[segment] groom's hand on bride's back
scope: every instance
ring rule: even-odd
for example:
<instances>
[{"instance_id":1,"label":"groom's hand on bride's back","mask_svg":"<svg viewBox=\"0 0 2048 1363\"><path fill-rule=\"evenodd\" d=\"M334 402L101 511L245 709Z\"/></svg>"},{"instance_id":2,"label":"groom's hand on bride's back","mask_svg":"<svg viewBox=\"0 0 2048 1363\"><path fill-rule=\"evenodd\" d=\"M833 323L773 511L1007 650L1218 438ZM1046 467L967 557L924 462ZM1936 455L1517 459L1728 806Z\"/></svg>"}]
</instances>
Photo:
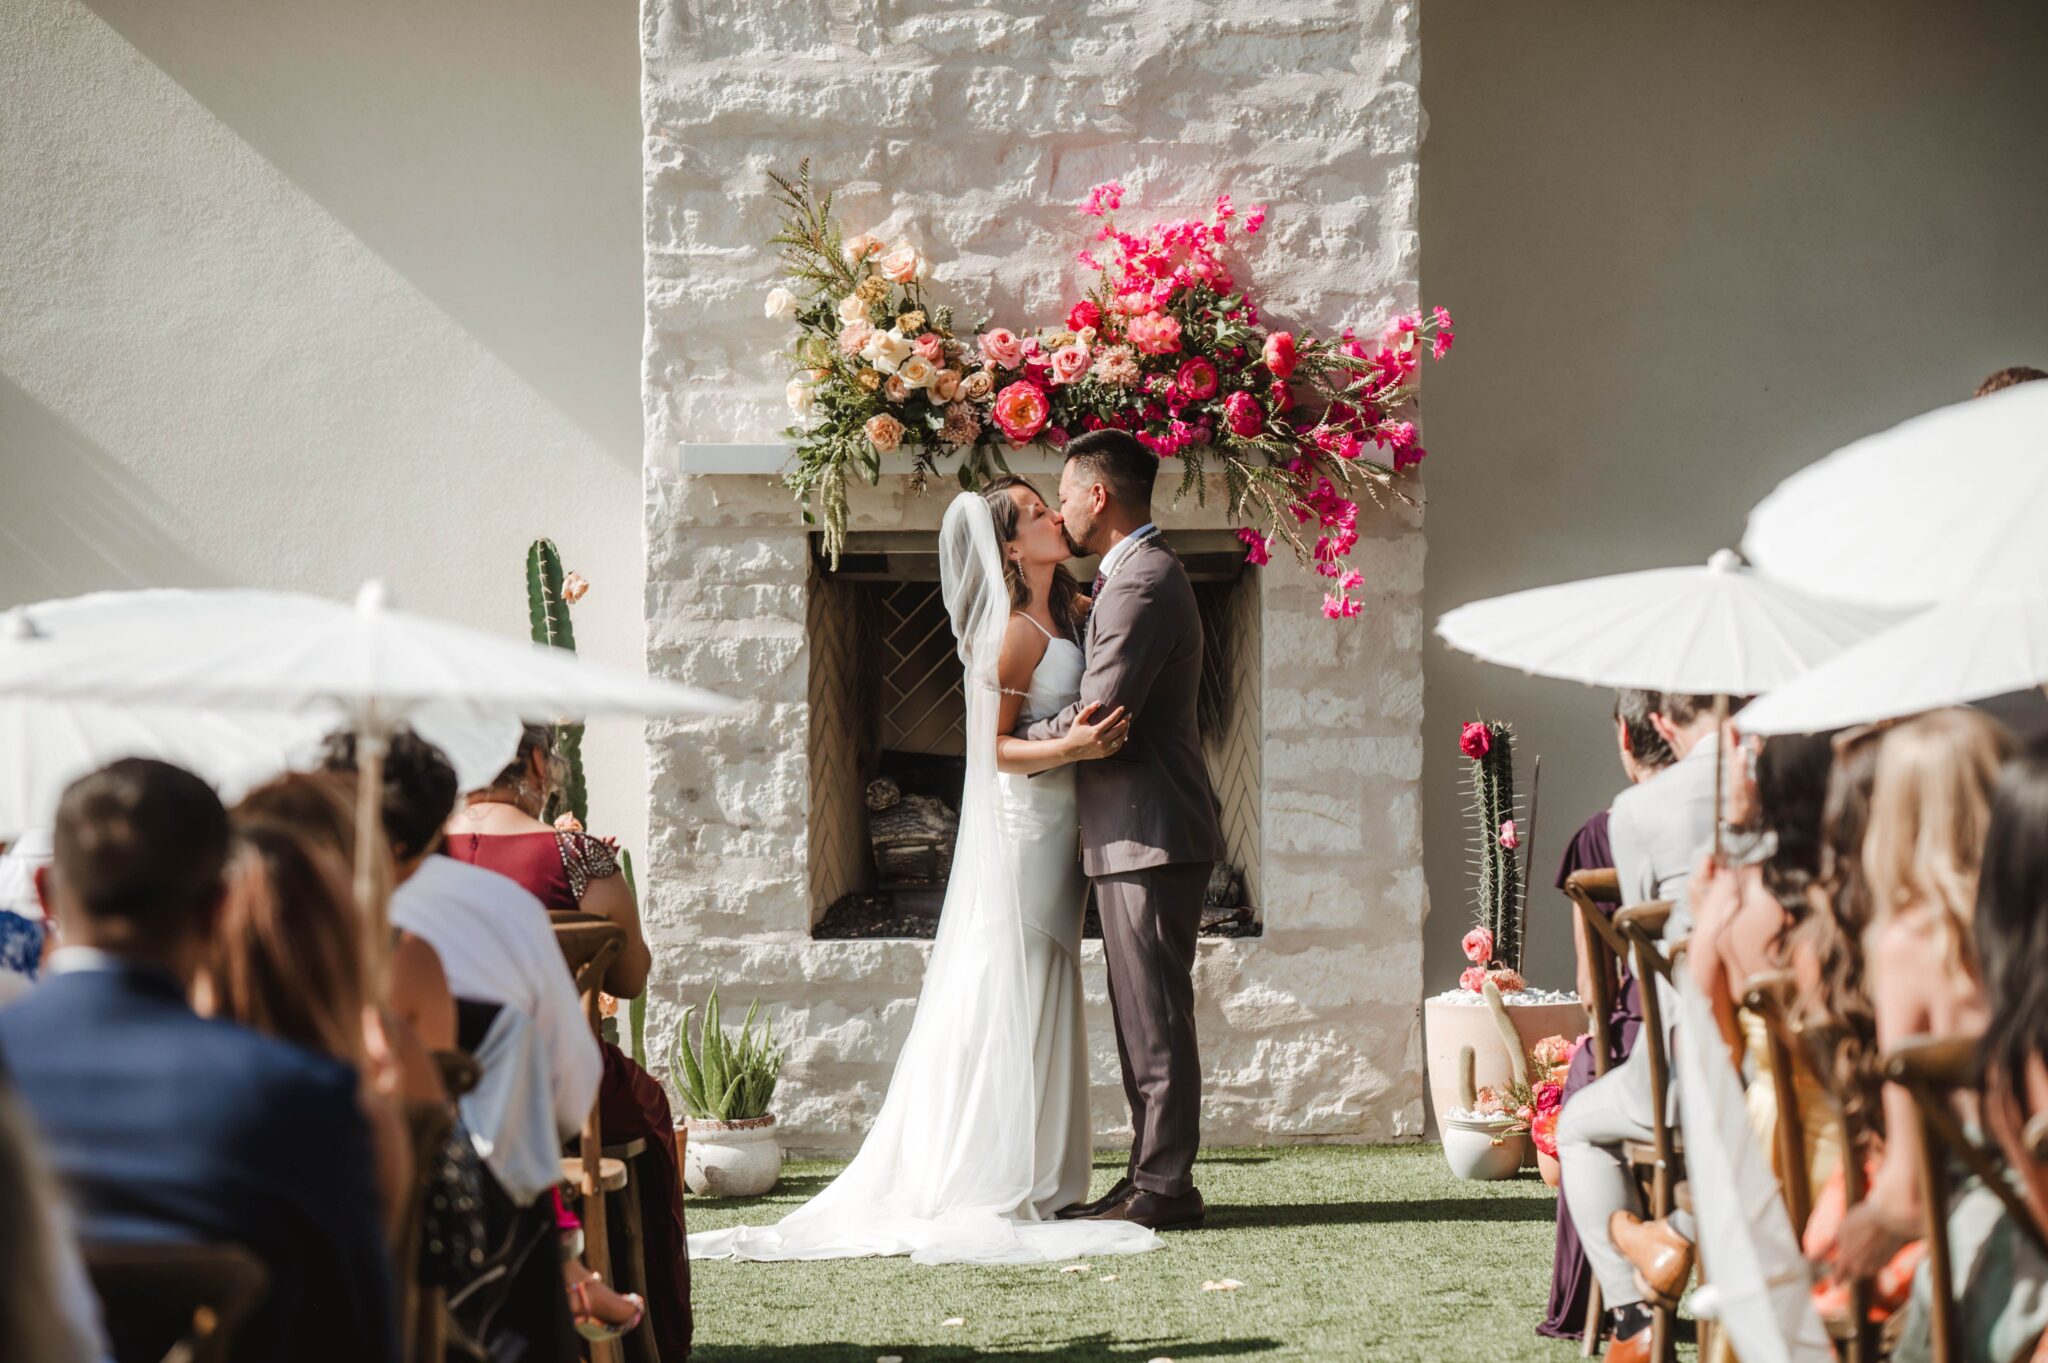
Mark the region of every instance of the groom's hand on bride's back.
<instances>
[{"instance_id":1,"label":"groom's hand on bride's back","mask_svg":"<svg viewBox=\"0 0 2048 1363\"><path fill-rule=\"evenodd\" d=\"M1070 758L1076 761L1093 760L1112 756L1128 742L1130 718L1124 708L1118 705L1104 714L1101 702L1089 701L1079 704L1072 723L1062 741Z\"/></svg>"}]
</instances>

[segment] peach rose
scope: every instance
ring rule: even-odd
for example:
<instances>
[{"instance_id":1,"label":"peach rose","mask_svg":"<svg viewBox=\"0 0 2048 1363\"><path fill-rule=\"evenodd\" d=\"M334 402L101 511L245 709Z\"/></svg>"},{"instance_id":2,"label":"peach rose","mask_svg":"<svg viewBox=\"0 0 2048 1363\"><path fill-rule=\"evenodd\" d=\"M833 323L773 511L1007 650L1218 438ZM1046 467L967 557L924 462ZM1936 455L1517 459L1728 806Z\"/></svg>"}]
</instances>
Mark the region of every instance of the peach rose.
<instances>
[{"instance_id":1,"label":"peach rose","mask_svg":"<svg viewBox=\"0 0 2048 1363\"><path fill-rule=\"evenodd\" d=\"M876 267L882 277L892 283L906 286L922 276L926 268L926 262L909 242L899 241L877 260Z\"/></svg>"},{"instance_id":2,"label":"peach rose","mask_svg":"<svg viewBox=\"0 0 2048 1363\"><path fill-rule=\"evenodd\" d=\"M1006 328L997 327L977 337L981 353L985 361L998 368L1013 369L1022 363L1024 352L1023 344L1015 334Z\"/></svg>"},{"instance_id":3,"label":"peach rose","mask_svg":"<svg viewBox=\"0 0 2048 1363\"><path fill-rule=\"evenodd\" d=\"M857 263L883 248L883 243L876 237L868 233L861 233L843 243L847 260L852 263Z\"/></svg>"},{"instance_id":4,"label":"peach rose","mask_svg":"<svg viewBox=\"0 0 2048 1363\"><path fill-rule=\"evenodd\" d=\"M900 444L905 429L902 423L892 416L885 414L879 414L869 419L864 428L864 433L877 451L883 453L893 452Z\"/></svg>"},{"instance_id":5,"label":"peach rose","mask_svg":"<svg viewBox=\"0 0 2048 1363\"><path fill-rule=\"evenodd\" d=\"M881 390L885 399L892 403L901 404L907 400L912 390L900 372L890 375L884 382Z\"/></svg>"},{"instance_id":6,"label":"peach rose","mask_svg":"<svg viewBox=\"0 0 2048 1363\"><path fill-rule=\"evenodd\" d=\"M948 368L939 370L934 377L930 390L935 399L941 402L951 403L959 396L962 385L962 375L956 370Z\"/></svg>"},{"instance_id":7,"label":"peach rose","mask_svg":"<svg viewBox=\"0 0 2048 1363\"><path fill-rule=\"evenodd\" d=\"M1054 352L1050 358L1051 381L1057 385L1070 384L1080 379L1087 373L1091 360L1091 353L1086 345L1077 342L1062 347Z\"/></svg>"},{"instance_id":8,"label":"peach rose","mask_svg":"<svg viewBox=\"0 0 2048 1363\"><path fill-rule=\"evenodd\" d=\"M921 355L913 354L902 363L895 375L910 389L924 389L930 386L938 371L932 363Z\"/></svg>"},{"instance_id":9,"label":"peach rose","mask_svg":"<svg viewBox=\"0 0 2048 1363\"><path fill-rule=\"evenodd\" d=\"M966 401L975 402L986 400L994 390L993 376L986 370L977 370L964 376L961 382L959 396Z\"/></svg>"}]
</instances>

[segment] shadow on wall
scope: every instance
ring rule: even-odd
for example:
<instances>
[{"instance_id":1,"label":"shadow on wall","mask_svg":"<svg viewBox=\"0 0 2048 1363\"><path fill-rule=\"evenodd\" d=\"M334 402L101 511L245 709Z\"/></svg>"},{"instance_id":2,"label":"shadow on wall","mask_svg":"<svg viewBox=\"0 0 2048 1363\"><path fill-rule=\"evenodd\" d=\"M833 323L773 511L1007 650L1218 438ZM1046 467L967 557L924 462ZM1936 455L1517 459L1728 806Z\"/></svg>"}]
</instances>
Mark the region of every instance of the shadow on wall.
<instances>
[{"instance_id":1,"label":"shadow on wall","mask_svg":"<svg viewBox=\"0 0 2048 1363\"><path fill-rule=\"evenodd\" d=\"M215 587L229 585L219 573L184 549L171 523L173 513L116 460L10 380L0 377L0 542L0 606L100 590L158 586Z\"/></svg>"},{"instance_id":2,"label":"shadow on wall","mask_svg":"<svg viewBox=\"0 0 2048 1363\"><path fill-rule=\"evenodd\" d=\"M571 0L355 0L339 5L279 5L270 0L88 0L87 7L628 469L641 466L640 351L642 332L639 46L636 5L579 5Z\"/></svg>"}]
</instances>

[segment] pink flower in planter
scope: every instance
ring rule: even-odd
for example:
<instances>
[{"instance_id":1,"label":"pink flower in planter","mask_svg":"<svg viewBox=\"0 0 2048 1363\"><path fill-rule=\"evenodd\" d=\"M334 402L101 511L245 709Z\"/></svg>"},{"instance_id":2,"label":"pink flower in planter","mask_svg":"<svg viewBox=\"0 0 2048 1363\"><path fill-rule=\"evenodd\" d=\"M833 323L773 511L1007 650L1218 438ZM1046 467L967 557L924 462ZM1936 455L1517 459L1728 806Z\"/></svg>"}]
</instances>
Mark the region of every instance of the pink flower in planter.
<instances>
[{"instance_id":1,"label":"pink flower in planter","mask_svg":"<svg viewBox=\"0 0 2048 1363\"><path fill-rule=\"evenodd\" d=\"M1073 306L1068 314L1067 323L1069 329L1078 333L1089 328L1099 328L1102 320L1101 309L1094 301L1084 299Z\"/></svg>"},{"instance_id":2,"label":"pink flower in planter","mask_svg":"<svg viewBox=\"0 0 2048 1363\"><path fill-rule=\"evenodd\" d=\"M1480 720L1462 724L1459 744L1461 752L1469 758L1476 761L1486 756L1492 745L1490 732L1486 724Z\"/></svg>"},{"instance_id":3,"label":"pink flower in planter","mask_svg":"<svg viewBox=\"0 0 2048 1363\"><path fill-rule=\"evenodd\" d=\"M1278 331L1267 335L1262 352L1262 360L1277 379L1285 379L1291 375L1297 364L1296 344L1290 332Z\"/></svg>"},{"instance_id":4,"label":"pink flower in planter","mask_svg":"<svg viewBox=\"0 0 2048 1363\"><path fill-rule=\"evenodd\" d=\"M1181 344L1181 326L1179 321L1170 314L1154 312L1131 317L1127 330L1128 339L1139 351L1149 354L1169 354L1179 351Z\"/></svg>"},{"instance_id":5,"label":"pink flower in planter","mask_svg":"<svg viewBox=\"0 0 2048 1363\"><path fill-rule=\"evenodd\" d=\"M1474 965L1461 972L1459 980L1460 985L1463 989L1476 993L1481 992L1487 977L1487 971L1481 966Z\"/></svg>"},{"instance_id":6,"label":"pink flower in planter","mask_svg":"<svg viewBox=\"0 0 2048 1363\"><path fill-rule=\"evenodd\" d=\"M978 341L982 357L989 364L997 368L1012 369L1018 367L1023 358L1024 347L1015 334L1006 328L998 327L980 335Z\"/></svg>"},{"instance_id":7,"label":"pink flower in planter","mask_svg":"<svg viewBox=\"0 0 2048 1363\"><path fill-rule=\"evenodd\" d=\"M1489 962L1492 958L1495 947L1494 935L1485 927L1478 927L1469 931L1462 940L1461 947L1468 960L1482 966Z\"/></svg>"},{"instance_id":8,"label":"pink flower in planter","mask_svg":"<svg viewBox=\"0 0 2048 1363\"><path fill-rule=\"evenodd\" d=\"M1501 967L1490 972L1490 977L1498 990L1504 994L1519 992L1526 988L1526 982L1519 972L1509 968Z\"/></svg>"},{"instance_id":9,"label":"pink flower in planter","mask_svg":"<svg viewBox=\"0 0 2048 1363\"><path fill-rule=\"evenodd\" d=\"M1519 838L1515 820L1510 819L1503 822L1500 827L1498 838L1500 846L1506 849L1513 850L1519 847Z\"/></svg>"}]
</instances>

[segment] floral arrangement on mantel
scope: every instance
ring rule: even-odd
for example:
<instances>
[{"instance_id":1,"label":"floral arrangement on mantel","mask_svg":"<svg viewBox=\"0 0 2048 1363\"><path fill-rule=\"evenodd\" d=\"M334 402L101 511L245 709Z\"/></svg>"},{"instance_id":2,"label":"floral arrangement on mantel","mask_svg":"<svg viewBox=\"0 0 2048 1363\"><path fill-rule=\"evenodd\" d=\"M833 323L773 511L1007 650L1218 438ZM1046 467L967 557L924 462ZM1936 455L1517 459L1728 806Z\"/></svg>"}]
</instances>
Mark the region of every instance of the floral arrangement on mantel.
<instances>
[{"instance_id":1,"label":"floral arrangement on mantel","mask_svg":"<svg viewBox=\"0 0 2048 1363\"><path fill-rule=\"evenodd\" d=\"M788 399L800 422L789 429L798 465L787 478L835 564L844 544L849 474L878 482L882 455L907 452L919 487L949 459L966 489L1007 468L1005 454L1035 443L1057 448L1081 430L1127 429L1163 460L1180 460L1179 496L1205 497L1204 473L1221 473L1249 563L1266 564L1276 537L1330 583L1323 610L1332 619L1357 615L1362 575L1347 563L1358 536L1359 496L1414 503L1397 478L1425 457L1412 416L1422 348L1440 360L1453 345L1452 317L1442 307L1396 316L1370 341L1348 328L1329 338L1269 329L1225 256L1233 236L1255 237L1267 217L1263 205L1239 212L1229 194L1219 196L1208 219L1175 219L1132 234L1114 223L1126 189L1114 181L1091 188L1078 211L1101 222L1075 258L1093 276L1060 325L1033 329L986 325L959 332L952 310L927 296L930 262L909 242L845 234L831 212L832 195L814 190L806 160L793 179L770 174L785 216L770 244L780 249L785 280L766 297L767 316L796 325Z\"/></svg>"},{"instance_id":2,"label":"floral arrangement on mantel","mask_svg":"<svg viewBox=\"0 0 2048 1363\"><path fill-rule=\"evenodd\" d=\"M1466 760L1475 872L1476 925L1462 938L1462 949L1470 964L1461 974L1460 987L1478 994L1490 981L1506 994L1526 989L1520 970L1523 952L1523 922L1526 906L1526 883L1519 853L1524 831L1516 818L1512 726L1480 719L1462 724L1458 746Z\"/></svg>"}]
</instances>

